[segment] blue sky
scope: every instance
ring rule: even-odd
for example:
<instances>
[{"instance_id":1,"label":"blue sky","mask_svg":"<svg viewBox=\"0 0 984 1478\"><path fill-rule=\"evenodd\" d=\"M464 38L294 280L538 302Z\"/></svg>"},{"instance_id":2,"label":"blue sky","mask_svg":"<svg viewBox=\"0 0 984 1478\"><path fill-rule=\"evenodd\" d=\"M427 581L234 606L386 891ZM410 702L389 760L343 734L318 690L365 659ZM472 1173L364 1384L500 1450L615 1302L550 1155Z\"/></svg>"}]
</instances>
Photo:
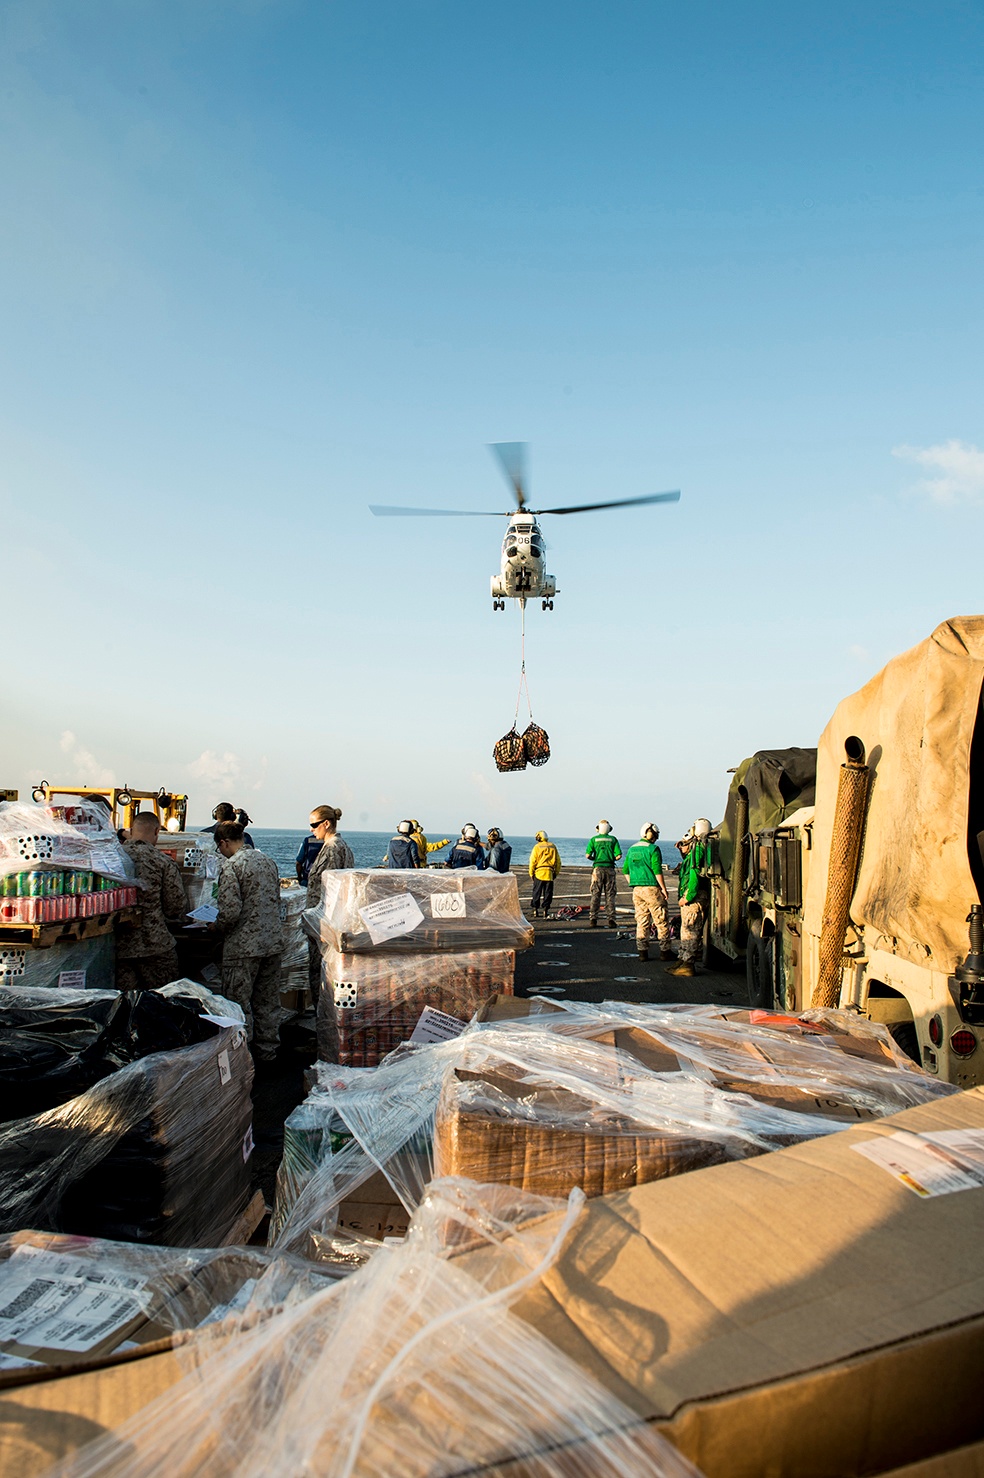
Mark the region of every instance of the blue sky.
<instances>
[{"instance_id":1,"label":"blue sky","mask_svg":"<svg viewBox=\"0 0 984 1478\"><path fill-rule=\"evenodd\" d=\"M406 812L445 829L465 821L577 834L606 814L625 832L653 814L675 836L698 814L721 814L729 767L756 748L813 743L839 699L948 616L978 611L984 470L981 380L984 14L975 5L545 4L108 3L72 7L32 0L0 16L0 189L0 530L5 607L0 785L59 778L188 789L196 818L228 795L265 825L302 824L312 803L339 803L352 827L388 827ZM485 444L529 439L535 503L576 502L682 488L680 505L557 520L547 531L560 592L553 613L529 612L528 667L535 716L550 732L555 757L541 770L498 777L490 748L513 720L519 656L518 613L492 614L488 590L502 529L492 520L373 521L369 502L497 509L509 497Z\"/></svg>"}]
</instances>

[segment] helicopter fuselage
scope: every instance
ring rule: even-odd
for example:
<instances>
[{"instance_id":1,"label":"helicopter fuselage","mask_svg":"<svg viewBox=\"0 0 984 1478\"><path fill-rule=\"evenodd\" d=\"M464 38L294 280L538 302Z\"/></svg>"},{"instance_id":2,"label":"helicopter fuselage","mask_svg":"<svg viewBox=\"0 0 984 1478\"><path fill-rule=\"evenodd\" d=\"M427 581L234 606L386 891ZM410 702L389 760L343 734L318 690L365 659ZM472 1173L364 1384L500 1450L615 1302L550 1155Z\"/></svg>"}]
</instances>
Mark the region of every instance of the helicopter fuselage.
<instances>
[{"instance_id":1,"label":"helicopter fuselage","mask_svg":"<svg viewBox=\"0 0 984 1478\"><path fill-rule=\"evenodd\" d=\"M512 515L502 545L500 572L491 578L491 591L494 609L505 609L505 598L519 599L523 604L528 599L542 599L544 609L552 608L552 598L556 592L556 579L546 572L544 539L535 514L519 511Z\"/></svg>"}]
</instances>

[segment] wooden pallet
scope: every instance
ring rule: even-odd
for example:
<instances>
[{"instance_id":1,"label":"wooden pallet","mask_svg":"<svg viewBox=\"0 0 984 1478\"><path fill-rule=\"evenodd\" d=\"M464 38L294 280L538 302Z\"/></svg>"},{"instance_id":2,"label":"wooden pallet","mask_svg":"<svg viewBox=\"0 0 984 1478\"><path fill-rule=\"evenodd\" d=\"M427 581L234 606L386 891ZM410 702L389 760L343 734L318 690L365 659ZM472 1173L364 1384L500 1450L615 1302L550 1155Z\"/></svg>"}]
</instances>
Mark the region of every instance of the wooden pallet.
<instances>
[{"instance_id":1,"label":"wooden pallet","mask_svg":"<svg viewBox=\"0 0 984 1478\"><path fill-rule=\"evenodd\" d=\"M139 906L127 906L105 914L80 919L30 923L7 922L0 924L0 944L24 947L45 948L61 942L82 940L110 933L121 923L139 924L143 912Z\"/></svg>"},{"instance_id":2,"label":"wooden pallet","mask_svg":"<svg viewBox=\"0 0 984 1478\"><path fill-rule=\"evenodd\" d=\"M244 1211L220 1242L220 1246L234 1245L239 1246L247 1245L268 1212L263 1192L257 1190Z\"/></svg>"}]
</instances>

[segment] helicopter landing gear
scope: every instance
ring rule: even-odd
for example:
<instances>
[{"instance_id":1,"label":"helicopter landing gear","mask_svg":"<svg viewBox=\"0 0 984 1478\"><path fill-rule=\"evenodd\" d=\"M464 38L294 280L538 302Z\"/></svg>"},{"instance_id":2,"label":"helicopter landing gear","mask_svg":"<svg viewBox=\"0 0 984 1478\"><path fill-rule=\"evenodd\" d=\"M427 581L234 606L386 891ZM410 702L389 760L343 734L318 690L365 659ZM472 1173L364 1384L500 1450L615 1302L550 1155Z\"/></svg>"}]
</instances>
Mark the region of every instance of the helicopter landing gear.
<instances>
[{"instance_id":1,"label":"helicopter landing gear","mask_svg":"<svg viewBox=\"0 0 984 1478\"><path fill-rule=\"evenodd\" d=\"M505 600L493 599L493 610L495 611L500 609L505 610Z\"/></svg>"},{"instance_id":2,"label":"helicopter landing gear","mask_svg":"<svg viewBox=\"0 0 984 1478\"><path fill-rule=\"evenodd\" d=\"M553 609L553 604L554 604L552 599L542 599L542 608L544 611Z\"/></svg>"}]
</instances>

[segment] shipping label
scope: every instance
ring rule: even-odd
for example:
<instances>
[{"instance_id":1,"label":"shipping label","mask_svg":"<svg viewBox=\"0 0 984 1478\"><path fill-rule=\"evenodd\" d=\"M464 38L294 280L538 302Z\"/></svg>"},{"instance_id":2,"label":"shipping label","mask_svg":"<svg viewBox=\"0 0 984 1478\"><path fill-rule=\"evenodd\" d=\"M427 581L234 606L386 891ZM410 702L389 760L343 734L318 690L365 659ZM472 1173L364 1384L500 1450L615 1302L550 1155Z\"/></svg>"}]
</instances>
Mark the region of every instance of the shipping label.
<instances>
[{"instance_id":1,"label":"shipping label","mask_svg":"<svg viewBox=\"0 0 984 1478\"><path fill-rule=\"evenodd\" d=\"M903 1131L851 1146L854 1150L890 1173L911 1191L923 1198L952 1193L984 1186L984 1130L954 1130L919 1134Z\"/></svg>"},{"instance_id":2,"label":"shipping label","mask_svg":"<svg viewBox=\"0 0 984 1478\"><path fill-rule=\"evenodd\" d=\"M442 1042L456 1038L465 1030L467 1022L436 1009L425 1005L409 1040L415 1044L424 1044Z\"/></svg>"},{"instance_id":3,"label":"shipping label","mask_svg":"<svg viewBox=\"0 0 984 1478\"><path fill-rule=\"evenodd\" d=\"M371 940L374 945L410 932L423 921L423 914L415 898L409 892L391 898L387 898L359 909L359 913L368 928Z\"/></svg>"}]
</instances>

